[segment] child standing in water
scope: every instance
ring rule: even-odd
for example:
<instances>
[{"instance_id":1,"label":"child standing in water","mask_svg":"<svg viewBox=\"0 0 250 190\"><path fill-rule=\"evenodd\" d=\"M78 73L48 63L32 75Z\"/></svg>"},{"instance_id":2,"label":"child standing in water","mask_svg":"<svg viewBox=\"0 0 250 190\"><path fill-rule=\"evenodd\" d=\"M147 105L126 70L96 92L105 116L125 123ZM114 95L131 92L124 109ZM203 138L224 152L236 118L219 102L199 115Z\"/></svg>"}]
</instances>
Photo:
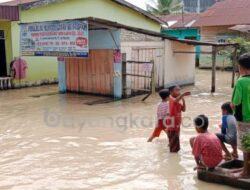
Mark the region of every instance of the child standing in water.
<instances>
[{"instance_id":1,"label":"child standing in water","mask_svg":"<svg viewBox=\"0 0 250 190\"><path fill-rule=\"evenodd\" d=\"M159 137L163 129L164 131L166 129L164 122L169 114L169 98L170 94L169 90L165 89L159 92L159 96L160 96L162 100L161 101L158 105L157 110L157 125L154 130L154 131L148 140L148 142L152 142L152 141L155 137Z\"/></svg>"},{"instance_id":2,"label":"child standing in water","mask_svg":"<svg viewBox=\"0 0 250 190\"><path fill-rule=\"evenodd\" d=\"M194 119L194 123L198 136L190 139L190 144L192 148L192 152L194 156L197 166L195 169L204 169L202 168L214 169L222 160L222 149L220 141L215 134L209 133L208 130L209 122L208 118L204 115L200 115Z\"/></svg>"},{"instance_id":3,"label":"child standing in water","mask_svg":"<svg viewBox=\"0 0 250 190\"><path fill-rule=\"evenodd\" d=\"M185 112L186 110L186 105L184 97L187 96L188 96L192 93L188 92L186 92L182 94L180 92L180 87L176 85L169 88L170 94L171 95L169 99L169 107L170 125L169 124L166 130L167 130L169 141L170 152L178 152L180 149L180 143L179 139L180 133L180 128L182 121L182 112Z\"/></svg>"},{"instance_id":4,"label":"child standing in water","mask_svg":"<svg viewBox=\"0 0 250 190\"><path fill-rule=\"evenodd\" d=\"M249 153L243 148L241 142L245 135L250 135L250 53L246 53L246 54L241 55L238 61L238 62L240 77L237 82L235 86L233 95L232 100L232 107L234 110L236 119L238 123L238 144L240 149L243 150L244 154L245 164L244 170L242 174L239 175L242 177L249 177L250 175L250 170L248 166L249 161L248 156L249 158Z\"/></svg>"},{"instance_id":5,"label":"child standing in water","mask_svg":"<svg viewBox=\"0 0 250 190\"><path fill-rule=\"evenodd\" d=\"M239 134L240 140L244 134L249 133L250 133L250 53L246 53L248 54L243 54L239 59L239 67L240 77L237 82L235 86L233 95L232 100L232 108L233 106L235 112L235 116L238 122L239 128Z\"/></svg>"},{"instance_id":6,"label":"child standing in water","mask_svg":"<svg viewBox=\"0 0 250 190\"><path fill-rule=\"evenodd\" d=\"M220 125L221 129L221 133L216 134L219 139L220 139L222 148L225 153L225 160L231 160L233 156L234 159L238 158L237 145L237 122L234 116L233 115L233 110L232 110L230 102L226 102L228 103L224 103L221 107L222 113L222 124ZM230 144L231 145L233 150L232 154L230 153L224 143Z\"/></svg>"}]
</instances>

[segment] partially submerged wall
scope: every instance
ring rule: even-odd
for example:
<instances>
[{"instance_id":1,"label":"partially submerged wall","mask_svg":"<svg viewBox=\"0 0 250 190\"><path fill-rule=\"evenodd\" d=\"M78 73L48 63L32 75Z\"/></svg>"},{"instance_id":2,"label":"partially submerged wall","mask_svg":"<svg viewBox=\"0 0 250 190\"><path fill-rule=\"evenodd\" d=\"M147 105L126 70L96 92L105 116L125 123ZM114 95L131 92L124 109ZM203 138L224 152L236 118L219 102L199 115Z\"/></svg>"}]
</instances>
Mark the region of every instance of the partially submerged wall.
<instances>
[{"instance_id":1,"label":"partially submerged wall","mask_svg":"<svg viewBox=\"0 0 250 190\"><path fill-rule=\"evenodd\" d=\"M174 51L183 51L194 52L196 47L189 45L184 44L168 40L163 40L160 38L156 38L154 37L150 40L146 41L141 41L131 37L130 42L128 37L127 39L128 41L123 40L121 43L121 47L122 53L126 53L126 60L143 61L148 61L155 60L156 76L156 87L160 88L163 87L168 87L173 84L186 85L190 84L194 84L195 80L195 54L174 54ZM146 35L136 35L142 39L150 39Z\"/></svg>"}]
</instances>

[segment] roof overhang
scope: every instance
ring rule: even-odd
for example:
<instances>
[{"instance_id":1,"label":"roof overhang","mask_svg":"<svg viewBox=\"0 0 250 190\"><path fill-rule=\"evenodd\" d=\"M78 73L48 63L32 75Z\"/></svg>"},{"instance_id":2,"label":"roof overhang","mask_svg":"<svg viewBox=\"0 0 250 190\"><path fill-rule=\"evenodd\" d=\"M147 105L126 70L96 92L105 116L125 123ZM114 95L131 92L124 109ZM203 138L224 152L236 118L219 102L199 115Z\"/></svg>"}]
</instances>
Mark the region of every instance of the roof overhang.
<instances>
[{"instance_id":1,"label":"roof overhang","mask_svg":"<svg viewBox=\"0 0 250 190\"><path fill-rule=\"evenodd\" d=\"M0 20L14 21L18 21L19 19L19 10L17 6L0 6Z\"/></svg>"},{"instance_id":2,"label":"roof overhang","mask_svg":"<svg viewBox=\"0 0 250 190\"><path fill-rule=\"evenodd\" d=\"M97 25L104 28L110 28L123 29L138 33L160 38L169 40L182 43L189 45L196 46L211 46L222 47L231 46L235 47L239 45L236 43L217 43L200 41L183 39L183 40L160 33L147 30L139 28L137 28L129 26L115 22L103 19L93 17L90 17L86 18L79 18L75 20L86 20L88 21L90 25ZM22 24L26 24L24 23L19 23ZM71 20L73 19L69 19L67 20Z\"/></svg>"}]
</instances>

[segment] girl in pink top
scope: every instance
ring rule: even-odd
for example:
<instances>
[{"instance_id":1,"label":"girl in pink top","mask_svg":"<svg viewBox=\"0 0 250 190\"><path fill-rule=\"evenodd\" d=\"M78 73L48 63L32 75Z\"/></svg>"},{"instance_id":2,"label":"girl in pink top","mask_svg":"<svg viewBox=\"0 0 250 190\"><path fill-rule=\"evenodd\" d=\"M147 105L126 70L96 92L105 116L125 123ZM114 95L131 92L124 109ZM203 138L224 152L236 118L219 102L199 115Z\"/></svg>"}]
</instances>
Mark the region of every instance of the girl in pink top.
<instances>
[{"instance_id":1,"label":"girl in pink top","mask_svg":"<svg viewBox=\"0 0 250 190\"><path fill-rule=\"evenodd\" d=\"M204 115L200 115L194 119L194 123L196 128L197 133L198 131L198 136L190 139L190 143L192 148L192 152L196 161L197 165L196 169L206 168L211 169L215 168L222 160L223 159L222 154L222 149L220 141L215 134L209 133L207 130L209 123L208 118Z\"/></svg>"}]
</instances>

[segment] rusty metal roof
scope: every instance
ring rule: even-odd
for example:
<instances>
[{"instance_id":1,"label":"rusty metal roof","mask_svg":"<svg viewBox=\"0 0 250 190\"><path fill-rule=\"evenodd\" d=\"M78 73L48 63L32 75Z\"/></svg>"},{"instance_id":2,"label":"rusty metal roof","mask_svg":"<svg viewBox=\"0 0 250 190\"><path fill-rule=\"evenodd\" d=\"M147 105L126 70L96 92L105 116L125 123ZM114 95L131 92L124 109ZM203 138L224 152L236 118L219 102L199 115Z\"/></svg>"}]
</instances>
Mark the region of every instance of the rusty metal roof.
<instances>
[{"instance_id":1,"label":"rusty metal roof","mask_svg":"<svg viewBox=\"0 0 250 190\"><path fill-rule=\"evenodd\" d=\"M185 14L173 14L160 16L159 18L165 22L168 23L169 28L173 29L176 28L188 28L193 27L193 26L197 21L199 18L199 14L195 13L189 13Z\"/></svg>"},{"instance_id":2,"label":"rusty metal roof","mask_svg":"<svg viewBox=\"0 0 250 190\"><path fill-rule=\"evenodd\" d=\"M0 4L0 20L18 21L19 19L19 10L17 6L1 6Z\"/></svg>"},{"instance_id":3,"label":"rusty metal roof","mask_svg":"<svg viewBox=\"0 0 250 190\"><path fill-rule=\"evenodd\" d=\"M210 26L230 26L235 25L250 24L250 0L223 0L225 1L218 2L213 6L203 13L201 14L199 19L194 25L195 27Z\"/></svg>"}]
</instances>

